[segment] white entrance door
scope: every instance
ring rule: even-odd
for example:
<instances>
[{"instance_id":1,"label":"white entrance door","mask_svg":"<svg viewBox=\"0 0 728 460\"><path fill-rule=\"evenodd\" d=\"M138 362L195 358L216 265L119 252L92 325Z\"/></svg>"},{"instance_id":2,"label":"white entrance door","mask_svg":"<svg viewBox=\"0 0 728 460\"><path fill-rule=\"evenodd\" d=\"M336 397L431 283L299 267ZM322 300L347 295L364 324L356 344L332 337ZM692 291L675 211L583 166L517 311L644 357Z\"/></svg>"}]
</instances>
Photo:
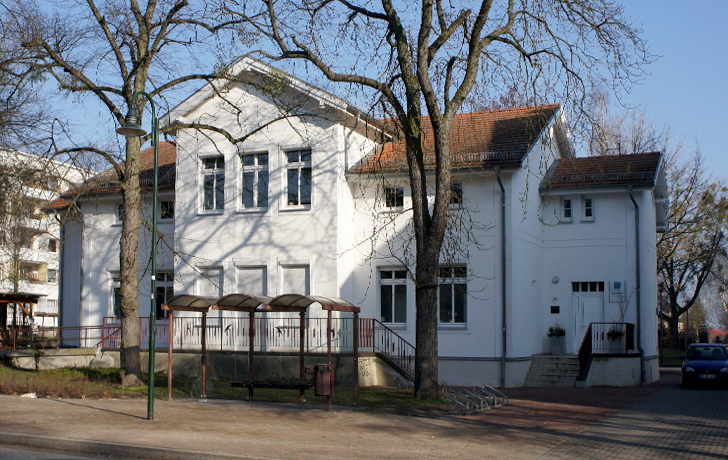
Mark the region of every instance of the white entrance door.
<instances>
[{"instance_id":1,"label":"white entrance door","mask_svg":"<svg viewBox=\"0 0 728 460\"><path fill-rule=\"evenodd\" d=\"M574 345L573 352L577 354L590 323L595 322L604 322L604 296L602 292L594 293L573 293L573 302L575 318L574 337Z\"/></svg>"}]
</instances>

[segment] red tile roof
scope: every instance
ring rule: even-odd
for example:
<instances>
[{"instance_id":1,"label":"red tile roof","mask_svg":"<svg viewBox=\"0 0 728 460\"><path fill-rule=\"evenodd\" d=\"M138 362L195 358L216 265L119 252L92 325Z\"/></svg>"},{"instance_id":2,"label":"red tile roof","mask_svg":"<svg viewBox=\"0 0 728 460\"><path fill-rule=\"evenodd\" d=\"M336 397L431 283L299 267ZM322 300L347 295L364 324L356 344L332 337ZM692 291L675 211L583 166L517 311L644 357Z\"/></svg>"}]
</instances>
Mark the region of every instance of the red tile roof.
<instances>
[{"instance_id":1,"label":"red tile roof","mask_svg":"<svg viewBox=\"0 0 728 460\"><path fill-rule=\"evenodd\" d=\"M647 153L576 158L566 158L555 161L554 165L550 168L549 175L541 186L541 189L601 187L631 185L655 185L661 154L657 152Z\"/></svg>"},{"instance_id":2,"label":"red tile roof","mask_svg":"<svg viewBox=\"0 0 728 460\"><path fill-rule=\"evenodd\" d=\"M519 166L523 158L535 140L558 109L558 104L462 114L455 115L451 135L451 151L454 156L453 161L453 168L472 167ZM364 159L350 171L354 173L389 172L402 172L407 170L407 164L404 140L386 143L382 149ZM426 164L434 167L434 154L433 129L428 117L422 117L423 143Z\"/></svg>"},{"instance_id":3,"label":"red tile roof","mask_svg":"<svg viewBox=\"0 0 728 460\"><path fill-rule=\"evenodd\" d=\"M75 189L69 191L48 205L52 208L63 208L69 205L80 196L84 196L119 193L121 189L118 180L118 175L113 167L84 182ZM176 176L176 142L160 142L159 147L158 170L158 185L159 189L168 188L174 188ZM154 152L152 146L140 152L140 187L150 189L153 185ZM123 162L118 165L123 171L124 167Z\"/></svg>"}]
</instances>

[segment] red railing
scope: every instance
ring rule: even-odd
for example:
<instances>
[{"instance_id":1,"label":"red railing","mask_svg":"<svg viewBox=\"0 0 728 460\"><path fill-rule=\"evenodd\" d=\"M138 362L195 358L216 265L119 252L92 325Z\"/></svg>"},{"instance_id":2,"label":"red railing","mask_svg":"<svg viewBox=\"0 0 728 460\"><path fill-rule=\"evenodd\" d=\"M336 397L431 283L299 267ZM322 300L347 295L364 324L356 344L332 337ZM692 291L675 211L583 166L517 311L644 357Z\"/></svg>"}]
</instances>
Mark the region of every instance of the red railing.
<instances>
[{"instance_id":1,"label":"red railing","mask_svg":"<svg viewBox=\"0 0 728 460\"><path fill-rule=\"evenodd\" d=\"M415 361L415 347L379 321L375 319L360 318L360 346L363 348L372 348L374 352L381 353L398 366L408 379L413 380L415 373L414 365Z\"/></svg>"},{"instance_id":2,"label":"red railing","mask_svg":"<svg viewBox=\"0 0 728 460\"><path fill-rule=\"evenodd\" d=\"M0 330L0 347L9 349L35 348L47 349L69 347L96 347L102 342L103 326L97 326L65 327L41 327L41 328L26 326L27 327L11 328Z\"/></svg>"},{"instance_id":3,"label":"red railing","mask_svg":"<svg viewBox=\"0 0 728 460\"><path fill-rule=\"evenodd\" d=\"M588 327L578 353L580 368L580 379L585 379L588 373L590 365L594 355L616 355L627 354L635 349L635 345L634 324L628 323L603 323L590 323Z\"/></svg>"},{"instance_id":4,"label":"red railing","mask_svg":"<svg viewBox=\"0 0 728 460\"><path fill-rule=\"evenodd\" d=\"M360 333L359 348L363 351L369 349L374 352L384 355L410 379L414 376L415 347L379 321L372 319L360 318ZM256 351L298 351L300 343L299 332L300 320L298 316L273 315L269 314L265 317L254 318L256 333L254 338ZM248 317L207 317L206 341L208 350L248 351L249 347L249 335L250 321ZM172 345L175 350L200 350L202 342L202 318L196 317L174 317ZM305 318L305 351L310 352L324 352L326 348L326 318ZM340 352L353 350L353 318L333 318L332 323L332 349ZM121 339L121 319L113 317L104 317L102 347L107 348L119 348ZM159 319L156 323L156 345L158 349L167 348L169 344L169 319ZM140 320L140 347L144 349L148 348L149 318L143 316Z\"/></svg>"}]
</instances>

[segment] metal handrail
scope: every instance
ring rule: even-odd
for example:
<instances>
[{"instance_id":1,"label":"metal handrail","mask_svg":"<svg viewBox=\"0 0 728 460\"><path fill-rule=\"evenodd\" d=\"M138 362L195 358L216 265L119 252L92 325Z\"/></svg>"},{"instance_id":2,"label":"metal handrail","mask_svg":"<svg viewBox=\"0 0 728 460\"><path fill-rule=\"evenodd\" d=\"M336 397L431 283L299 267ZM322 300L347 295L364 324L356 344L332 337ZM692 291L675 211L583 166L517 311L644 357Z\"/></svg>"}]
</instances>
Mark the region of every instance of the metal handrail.
<instances>
[{"instance_id":1,"label":"metal handrail","mask_svg":"<svg viewBox=\"0 0 728 460\"><path fill-rule=\"evenodd\" d=\"M586 378L594 355L625 355L634 350L635 340L635 327L633 323L613 322L595 322L589 324L579 350L578 355L580 366L580 374L579 379L582 380Z\"/></svg>"},{"instance_id":2,"label":"metal handrail","mask_svg":"<svg viewBox=\"0 0 728 460\"><path fill-rule=\"evenodd\" d=\"M412 380L414 375L415 347L378 320L365 318L359 318L359 349L363 351L369 349L384 356L402 372L405 377ZM261 351L297 351L299 347L299 317L291 315L277 315L269 314L264 318L255 318L255 349ZM211 350L232 350L247 351L249 347L249 337L250 321L249 317L208 317L206 329L207 348ZM179 350L196 350L201 348L202 322L200 317L175 317L172 342L173 348ZM307 352L323 352L326 348L326 318L306 318L305 348ZM353 350L353 318L333 318L332 345L334 349L343 352ZM102 347L107 348L119 348L121 336L121 319L114 317L104 317ZM169 319L157 319L156 328L156 347L165 349L169 344ZM149 348L146 340L149 323L149 317L140 317L140 340L139 345L142 349Z\"/></svg>"}]
</instances>

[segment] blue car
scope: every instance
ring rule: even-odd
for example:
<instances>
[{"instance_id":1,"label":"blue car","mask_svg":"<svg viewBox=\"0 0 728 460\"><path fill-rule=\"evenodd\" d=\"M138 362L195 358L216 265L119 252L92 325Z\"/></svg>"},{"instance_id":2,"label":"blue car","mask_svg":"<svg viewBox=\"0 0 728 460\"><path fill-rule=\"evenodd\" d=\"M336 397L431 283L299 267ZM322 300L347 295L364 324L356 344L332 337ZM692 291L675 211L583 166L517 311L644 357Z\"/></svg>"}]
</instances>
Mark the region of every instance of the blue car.
<instances>
[{"instance_id":1,"label":"blue car","mask_svg":"<svg viewBox=\"0 0 728 460\"><path fill-rule=\"evenodd\" d=\"M680 358L683 359L682 368L682 388L689 388L698 383L709 383L720 386L724 388L728 388L728 353L725 346L721 344L690 344L685 355Z\"/></svg>"}]
</instances>

